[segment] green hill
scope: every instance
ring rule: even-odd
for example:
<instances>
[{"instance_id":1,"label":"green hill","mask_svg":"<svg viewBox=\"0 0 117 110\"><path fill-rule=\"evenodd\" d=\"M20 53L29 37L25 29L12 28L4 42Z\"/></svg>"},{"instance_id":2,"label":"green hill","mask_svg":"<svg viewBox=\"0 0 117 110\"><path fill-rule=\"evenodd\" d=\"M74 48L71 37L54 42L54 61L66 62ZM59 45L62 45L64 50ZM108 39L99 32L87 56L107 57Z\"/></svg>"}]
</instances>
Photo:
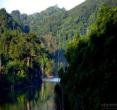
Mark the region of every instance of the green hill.
<instances>
[{"instance_id":1,"label":"green hill","mask_svg":"<svg viewBox=\"0 0 117 110\"><path fill-rule=\"evenodd\" d=\"M48 49L52 56L57 62L58 58L57 54L58 55L60 56L60 59L64 59L65 60L61 63L65 63L66 61L63 54L66 49L67 42L68 40L72 40L74 37L78 35L83 36L88 33L88 27L93 23L96 21L97 13L97 12L102 5L107 5L110 7L117 6L117 1L115 0L86 0L86 1L79 5L68 11L66 11L63 7L62 9L57 6L50 7L43 11L39 13L35 13L30 15L22 14L17 10L12 12L11 15L15 20L16 21L21 25L24 32L28 32L29 31L35 33L37 37L41 38L41 40L47 49Z\"/></svg>"},{"instance_id":2,"label":"green hill","mask_svg":"<svg viewBox=\"0 0 117 110\"><path fill-rule=\"evenodd\" d=\"M34 32L38 37L42 37L42 38L47 35L50 34L54 37L55 37L58 42L60 42L59 47L65 48L65 41L69 39L71 39L75 36L79 34L82 36L86 34L88 30L87 29L91 24L95 22L97 14L97 10L104 4L110 6L110 7L115 6L117 6L117 1L115 0L86 0L85 2L79 5L68 11L66 11L63 7L62 9L57 6L55 6L48 8L45 10L39 13L35 13L31 15L22 14L18 11L17 10L12 12L11 15L16 21L25 26L24 29L24 31L26 27L26 31L29 25L29 27L31 32Z\"/></svg>"},{"instance_id":3,"label":"green hill","mask_svg":"<svg viewBox=\"0 0 117 110\"><path fill-rule=\"evenodd\" d=\"M64 9L62 9L57 6L55 6L48 8L45 10L39 13L35 13L31 15L21 14L19 13L21 12L16 11L16 13L12 12L12 14L11 14L16 20L20 22L20 24L25 24L25 25L30 27L30 31L35 33L38 37L43 37L46 35L51 33L52 35L53 36L57 38L57 42L59 38L60 44L62 48L65 47L64 42L68 39L72 39L72 37L78 35L76 34L85 35L87 32L87 27L91 26L89 25L95 22L97 14L97 10L104 4L112 7L117 5L117 1L115 0L86 0L85 2L79 5L68 11L67 11Z\"/></svg>"},{"instance_id":4,"label":"green hill","mask_svg":"<svg viewBox=\"0 0 117 110\"><path fill-rule=\"evenodd\" d=\"M14 10L11 14L7 14L5 10L3 9L1 9L0 13L1 17L0 21L1 29L0 31L3 31L3 27L9 29L13 30L14 29L22 31L23 33L27 33L32 32L35 34L36 34L38 40L42 41L41 42L49 53L50 53L52 58L54 58L54 59L57 64L58 58L58 57L63 60L63 62L61 61L62 65L64 62L66 65L66 61L63 54L64 54L64 50L66 50L66 47L67 41L73 39L74 36L80 35L81 37L88 33L88 27L93 23L95 22L97 16L97 12L100 7L104 4L109 6L110 7L117 6L117 1L115 0L86 0L85 2L79 5L68 11L66 11L63 7L62 9L57 6L50 7L43 11L39 13L35 13L30 15L25 14L21 14L18 10Z\"/></svg>"}]
</instances>

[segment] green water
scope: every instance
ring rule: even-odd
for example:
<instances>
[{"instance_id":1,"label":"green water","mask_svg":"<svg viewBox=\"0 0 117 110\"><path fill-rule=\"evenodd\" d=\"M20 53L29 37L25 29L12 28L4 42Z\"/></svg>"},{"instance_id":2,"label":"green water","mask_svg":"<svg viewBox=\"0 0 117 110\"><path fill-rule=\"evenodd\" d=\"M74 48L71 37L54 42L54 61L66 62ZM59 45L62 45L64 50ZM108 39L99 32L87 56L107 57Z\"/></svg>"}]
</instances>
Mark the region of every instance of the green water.
<instances>
[{"instance_id":1,"label":"green water","mask_svg":"<svg viewBox=\"0 0 117 110\"><path fill-rule=\"evenodd\" d=\"M55 110L54 99L54 87L56 83L52 82L43 82L40 87L35 87L31 86L26 88L27 89L15 91L13 90L9 92L9 91L2 92L0 95L0 110Z\"/></svg>"}]
</instances>

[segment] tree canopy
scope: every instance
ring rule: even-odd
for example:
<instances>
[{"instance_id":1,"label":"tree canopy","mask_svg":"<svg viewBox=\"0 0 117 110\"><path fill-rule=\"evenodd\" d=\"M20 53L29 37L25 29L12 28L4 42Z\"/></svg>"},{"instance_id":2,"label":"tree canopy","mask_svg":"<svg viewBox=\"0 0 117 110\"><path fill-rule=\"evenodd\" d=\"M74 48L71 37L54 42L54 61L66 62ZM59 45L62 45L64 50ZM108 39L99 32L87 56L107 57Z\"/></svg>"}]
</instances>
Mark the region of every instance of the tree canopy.
<instances>
[{"instance_id":1,"label":"tree canopy","mask_svg":"<svg viewBox=\"0 0 117 110\"><path fill-rule=\"evenodd\" d=\"M117 83L117 76L116 72L117 64L117 52L116 54L117 48L116 50L117 42L117 31L116 33L117 25L117 7L112 8L112 9L105 6L103 6L99 11L96 23L91 26L89 30L89 32L86 37L82 38L78 37L74 38L74 40L68 44L66 55L69 62L69 66L66 72L66 73L63 74L61 82L61 86L63 87L64 93L64 98L65 110L69 109L70 110L80 110L84 109L89 110L98 110L102 108L104 103L112 103L116 102L117 94L116 96L116 91L115 87Z\"/></svg>"}]
</instances>

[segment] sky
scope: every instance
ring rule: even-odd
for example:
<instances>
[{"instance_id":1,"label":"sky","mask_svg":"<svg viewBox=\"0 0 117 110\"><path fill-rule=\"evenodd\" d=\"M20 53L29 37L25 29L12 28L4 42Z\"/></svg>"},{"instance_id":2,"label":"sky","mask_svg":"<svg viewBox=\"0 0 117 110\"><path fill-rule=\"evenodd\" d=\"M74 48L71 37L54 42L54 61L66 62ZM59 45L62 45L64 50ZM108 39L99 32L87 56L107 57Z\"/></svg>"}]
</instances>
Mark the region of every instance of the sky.
<instances>
[{"instance_id":1,"label":"sky","mask_svg":"<svg viewBox=\"0 0 117 110\"><path fill-rule=\"evenodd\" d=\"M51 6L57 5L61 8L63 8L63 7L67 10L68 10L85 1L86 0L0 0L0 8L5 8L9 13L14 10L18 10L22 13L32 14L33 13L42 11Z\"/></svg>"}]
</instances>

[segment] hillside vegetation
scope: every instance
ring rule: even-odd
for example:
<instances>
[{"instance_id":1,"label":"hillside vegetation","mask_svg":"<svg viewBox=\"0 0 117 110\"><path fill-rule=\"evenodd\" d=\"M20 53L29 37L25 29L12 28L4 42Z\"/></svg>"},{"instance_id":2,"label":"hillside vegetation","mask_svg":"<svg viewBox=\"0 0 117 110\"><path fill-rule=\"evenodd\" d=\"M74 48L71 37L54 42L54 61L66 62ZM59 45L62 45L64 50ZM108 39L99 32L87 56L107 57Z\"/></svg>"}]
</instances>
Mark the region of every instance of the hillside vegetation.
<instances>
[{"instance_id":1,"label":"hillside vegetation","mask_svg":"<svg viewBox=\"0 0 117 110\"><path fill-rule=\"evenodd\" d=\"M47 51L45 47L40 41L40 40L35 34L28 32L25 31L22 24L20 24L12 18L12 16L7 13L5 9L1 9L0 12L0 77L4 77L0 79L0 86L4 86L5 83L7 86L13 84L20 84L24 82L25 81L30 82L34 79L41 79L41 75L46 76L53 74L53 67L54 63L50 56L49 52Z\"/></svg>"},{"instance_id":2,"label":"hillside vegetation","mask_svg":"<svg viewBox=\"0 0 117 110\"><path fill-rule=\"evenodd\" d=\"M85 36L88 32L89 31L88 28L92 23L94 23L97 17L97 12L103 4L108 5L106 6L112 7L117 5L117 1L115 0L86 0L85 2L79 5L68 11L67 11L63 8L59 8L58 6L54 6L50 7L43 11L39 13L35 13L30 15L25 14L21 14L18 10L15 10L10 14L15 21L19 24L20 24L22 30L26 33L31 32L35 34L40 40L44 45L47 50L50 54L55 63L54 69L54 73L57 73L57 69L58 70L62 67L66 67L68 64L64 55L64 53L67 47L66 46L68 41L73 39L75 36L80 35L81 37Z\"/></svg>"},{"instance_id":3,"label":"hillside vegetation","mask_svg":"<svg viewBox=\"0 0 117 110\"><path fill-rule=\"evenodd\" d=\"M34 32L37 36L42 38L43 37L47 35L47 34L51 34L52 36L56 38L56 39L59 43L59 47L65 48L66 42L66 41L71 39L75 36L77 35L81 35L82 36L86 34L88 30L88 28L91 24L95 22L97 14L97 10L104 4L109 6L110 7L115 6L117 5L117 1L115 0L86 0L85 2L79 5L68 11L66 11L63 7L62 9L57 6L55 6L48 8L45 10L39 13L35 13L31 15L22 14L18 11L17 10L12 12L11 14L13 18L21 24L25 25L25 27L29 26L31 32Z\"/></svg>"},{"instance_id":4,"label":"hillside vegetation","mask_svg":"<svg viewBox=\"0 0 117 110\"><path fill-rule=\"evenodd\" d=\"M62 101L64 110L99 110L105 106L104 104L116 103L117 99L117 92L116 88L117 80L117 47L117 0L86 0L85 2L79 5L68 11L63 8L62 9L57 6L50 7L43 11L39 13L35 13L31 15L21 14L18 10L14 10L11 14L7 13L5 9L0 9L0 88L11 87L11 89L17 85L21 87L32 84L33 81L35 84L39 84L44 76L49 77L55 76L56 73L60 73L61 81L59 85L60 89L57 95Z\"/></svg>"},{"instance_id":5,"label":"hillside vegetation","mask_svg":"<svg viewBox=\"0 0 117 110\"><path fill-rule=\"evenodd\" d=\"M67 68L66 72L61 71L61 82L60 86L61 86L63 90L63 94L64 104L65 110L98 110L112 108L109 106L103 105L105 104L109 104L116 103L117 101L117 92L116 88L117 80L117 73L116 75L117 69L117 52L116 54L117 48L117 31L116 33L117 25L117 7L111 8L113 9L103 6L100 10L97 18L96 23L92 24L89 29L89 33L83 37L84 38L78 36L76 37L68 43L66 54L66 57L69 63L69 67ZM115 108L114 105L113 108Z\"/></svg>"}]
</instances>

